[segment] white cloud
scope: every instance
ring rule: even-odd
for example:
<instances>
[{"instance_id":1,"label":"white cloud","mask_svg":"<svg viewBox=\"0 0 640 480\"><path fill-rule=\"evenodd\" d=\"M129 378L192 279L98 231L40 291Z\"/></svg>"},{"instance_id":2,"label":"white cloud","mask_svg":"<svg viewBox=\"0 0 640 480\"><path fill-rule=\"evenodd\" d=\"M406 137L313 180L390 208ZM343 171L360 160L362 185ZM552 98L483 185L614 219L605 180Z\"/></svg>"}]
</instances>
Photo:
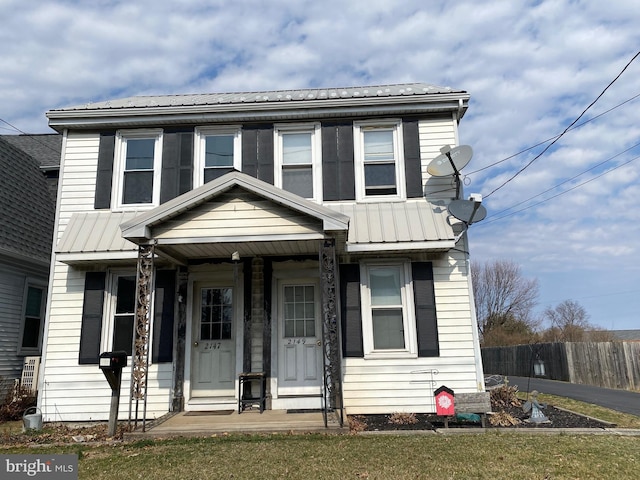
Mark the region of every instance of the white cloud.
<instances>
[{"instance_id":1,"label":"white cloud","mask_svg":"<svg viewBox=\"0 0 640 480\"><path fill-rule=\"evenodd\" d=\"M46 132L46 109L138 94L161 94L341 86L422 81L468 90L472 96L469 110L460 126L460 139L474 148L466 190L486 194L505 182L543 150L543 145L488 169L472 173L562 132L625 66L640 44L640 11L633 0L602 3L577 0L509 1L406 1L399 4L382 0L270 1L140 1L4 0L0 5L2 55L0 59L0 117L24 131ZM622 279L638 278L636 237L640 236L639 189L640 159L565 194L534 205L639 155L640 148L612 158L640 141L639 98L567 134L519 176L484 201L490 213L486 221L471 227L472 253L477 260L508 257L539 278L547 301L591 297L592 321L613 322L602 318L607 301L612 311L622 311L614 297L599 294L622 289ZM640 59L633 64L582 120L587 120L639 94L637 81L640 71ZM525 210L496 221L492 215L520 203ZM566 181L608 159L612 160L577 178ZM534 199L526 200L565 181L562 186Z\"/></svg>"}]
</instances>

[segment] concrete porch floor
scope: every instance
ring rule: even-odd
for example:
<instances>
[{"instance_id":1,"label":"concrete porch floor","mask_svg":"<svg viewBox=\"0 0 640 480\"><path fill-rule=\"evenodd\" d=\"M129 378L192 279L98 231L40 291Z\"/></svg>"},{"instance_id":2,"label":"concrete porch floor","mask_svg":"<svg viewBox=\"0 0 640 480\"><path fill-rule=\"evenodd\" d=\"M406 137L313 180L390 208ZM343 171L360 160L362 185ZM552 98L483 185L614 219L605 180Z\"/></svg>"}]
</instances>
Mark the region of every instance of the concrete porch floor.
<instances>
[{"instance_id":1,"label":"concrete porch floor","mask_svg":"<svg viewBox=\"0 0 640 480\"><path fill-rule=\"evenodd\" d=\"M333 412L328 413L328 426L325 427L322 412L289 413L285 410L265 410L262 414L257 410L248 410L240 414L236 411L230 412L180 412L152 422L147 422L146 432L142 432L140 427L134 432L125 433L125 439L161 438L181 436L207 436L224 433L322 433L335 434L348 432L348 427L345 416L344 426L340 427L338 414Z\"/></svg>"}]
</instances>

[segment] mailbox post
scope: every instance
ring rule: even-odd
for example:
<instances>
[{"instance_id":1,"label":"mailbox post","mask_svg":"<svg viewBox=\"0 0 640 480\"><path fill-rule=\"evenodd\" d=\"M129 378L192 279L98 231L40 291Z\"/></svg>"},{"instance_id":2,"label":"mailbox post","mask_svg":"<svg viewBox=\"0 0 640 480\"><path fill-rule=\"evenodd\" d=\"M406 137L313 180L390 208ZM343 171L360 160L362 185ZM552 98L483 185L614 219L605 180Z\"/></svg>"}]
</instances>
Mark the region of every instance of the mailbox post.
<instances>
[{"instance_id":1,"label":"mailbox post","mask_svg":"<svg viewBox=\"0 0 640 480\"><path fill-rule=\"evenodd\" d=\"M105 352L100 355L99 362L99 366L106 378L112 390L111 401L108 430L108 435L112 437L116 435L117 422L120 396L122 369L127 366L127 352L123 351L118 351L114 352Z\"/></svg>"}]
</instances>

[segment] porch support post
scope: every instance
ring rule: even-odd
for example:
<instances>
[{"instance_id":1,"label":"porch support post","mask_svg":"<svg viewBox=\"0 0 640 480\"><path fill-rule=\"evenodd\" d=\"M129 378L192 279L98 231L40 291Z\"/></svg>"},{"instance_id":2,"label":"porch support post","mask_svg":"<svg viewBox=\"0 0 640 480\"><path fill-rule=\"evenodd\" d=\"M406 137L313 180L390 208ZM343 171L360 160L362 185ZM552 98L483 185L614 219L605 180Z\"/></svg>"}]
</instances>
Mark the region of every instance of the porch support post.
<instances>
[{"instance_id":1,"label":"porch support post","mask_svg":"<svg viewBox=\"0 0 640 480\"><path fill-rule=\"evenodd\" d=\"M147 390L149 355L149 342L151 303L153 288L153 278L155 245L139 245L138 254L136 289L136 307L135 312L132 357L131 390L129 416L129 423L134 420L134 428L137 427L140 411L140 403L142 403L142 431L145 432L146 422Z\"/></svg>"},{"instance_id":2,"label":"porch support post","mask_svg":"<svg viewBox=\"0 0 640 480\"><path fill-rule=\"evenodd\" d=\"M177 290L178 294L177 315L177 320L174 333L176 341L175 350L174 375L174 391L172 403L172 411L182 411L184 407L185 355L187 315L187 301L188 273L185 267L181 267L178 272L178 281Z\"/></svg>"},{"instance_id":3,"label":"porch support post","mask_svg":"<svg viewBox=\"0 0 640 480\"><path fill-rule=\"evenodd\" d=\"M325 393L325 426L327 426L327 409L340 409L340 425L343 425L342 389L341 380L341 362L336 288L337 278L337 268L335 250L335 239L327 239L321 245L319 258L320 270L321 296L323 343L324 383Z\"/></svg>"}]
</instances>

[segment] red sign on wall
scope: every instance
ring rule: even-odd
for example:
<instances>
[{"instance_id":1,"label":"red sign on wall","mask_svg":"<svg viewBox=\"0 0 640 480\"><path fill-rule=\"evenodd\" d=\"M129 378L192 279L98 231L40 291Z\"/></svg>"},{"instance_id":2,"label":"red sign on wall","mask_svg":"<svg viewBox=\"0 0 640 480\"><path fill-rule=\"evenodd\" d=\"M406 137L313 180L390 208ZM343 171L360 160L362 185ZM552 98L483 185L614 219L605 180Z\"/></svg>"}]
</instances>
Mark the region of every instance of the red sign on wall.
<instances>
[{"instance_id":1,"label":"red sign on wall","mask_svg":"<svg viewBox=\"0 0 640 480\"><path fill-rule=\"evenodd\" d=\"M445 386L440 386L434 393L435 399L436 411L437 415L444 416L451 416L455 414L454 398L455 396L453 390L452 390Z\"/></svg>"}]
</instances>

